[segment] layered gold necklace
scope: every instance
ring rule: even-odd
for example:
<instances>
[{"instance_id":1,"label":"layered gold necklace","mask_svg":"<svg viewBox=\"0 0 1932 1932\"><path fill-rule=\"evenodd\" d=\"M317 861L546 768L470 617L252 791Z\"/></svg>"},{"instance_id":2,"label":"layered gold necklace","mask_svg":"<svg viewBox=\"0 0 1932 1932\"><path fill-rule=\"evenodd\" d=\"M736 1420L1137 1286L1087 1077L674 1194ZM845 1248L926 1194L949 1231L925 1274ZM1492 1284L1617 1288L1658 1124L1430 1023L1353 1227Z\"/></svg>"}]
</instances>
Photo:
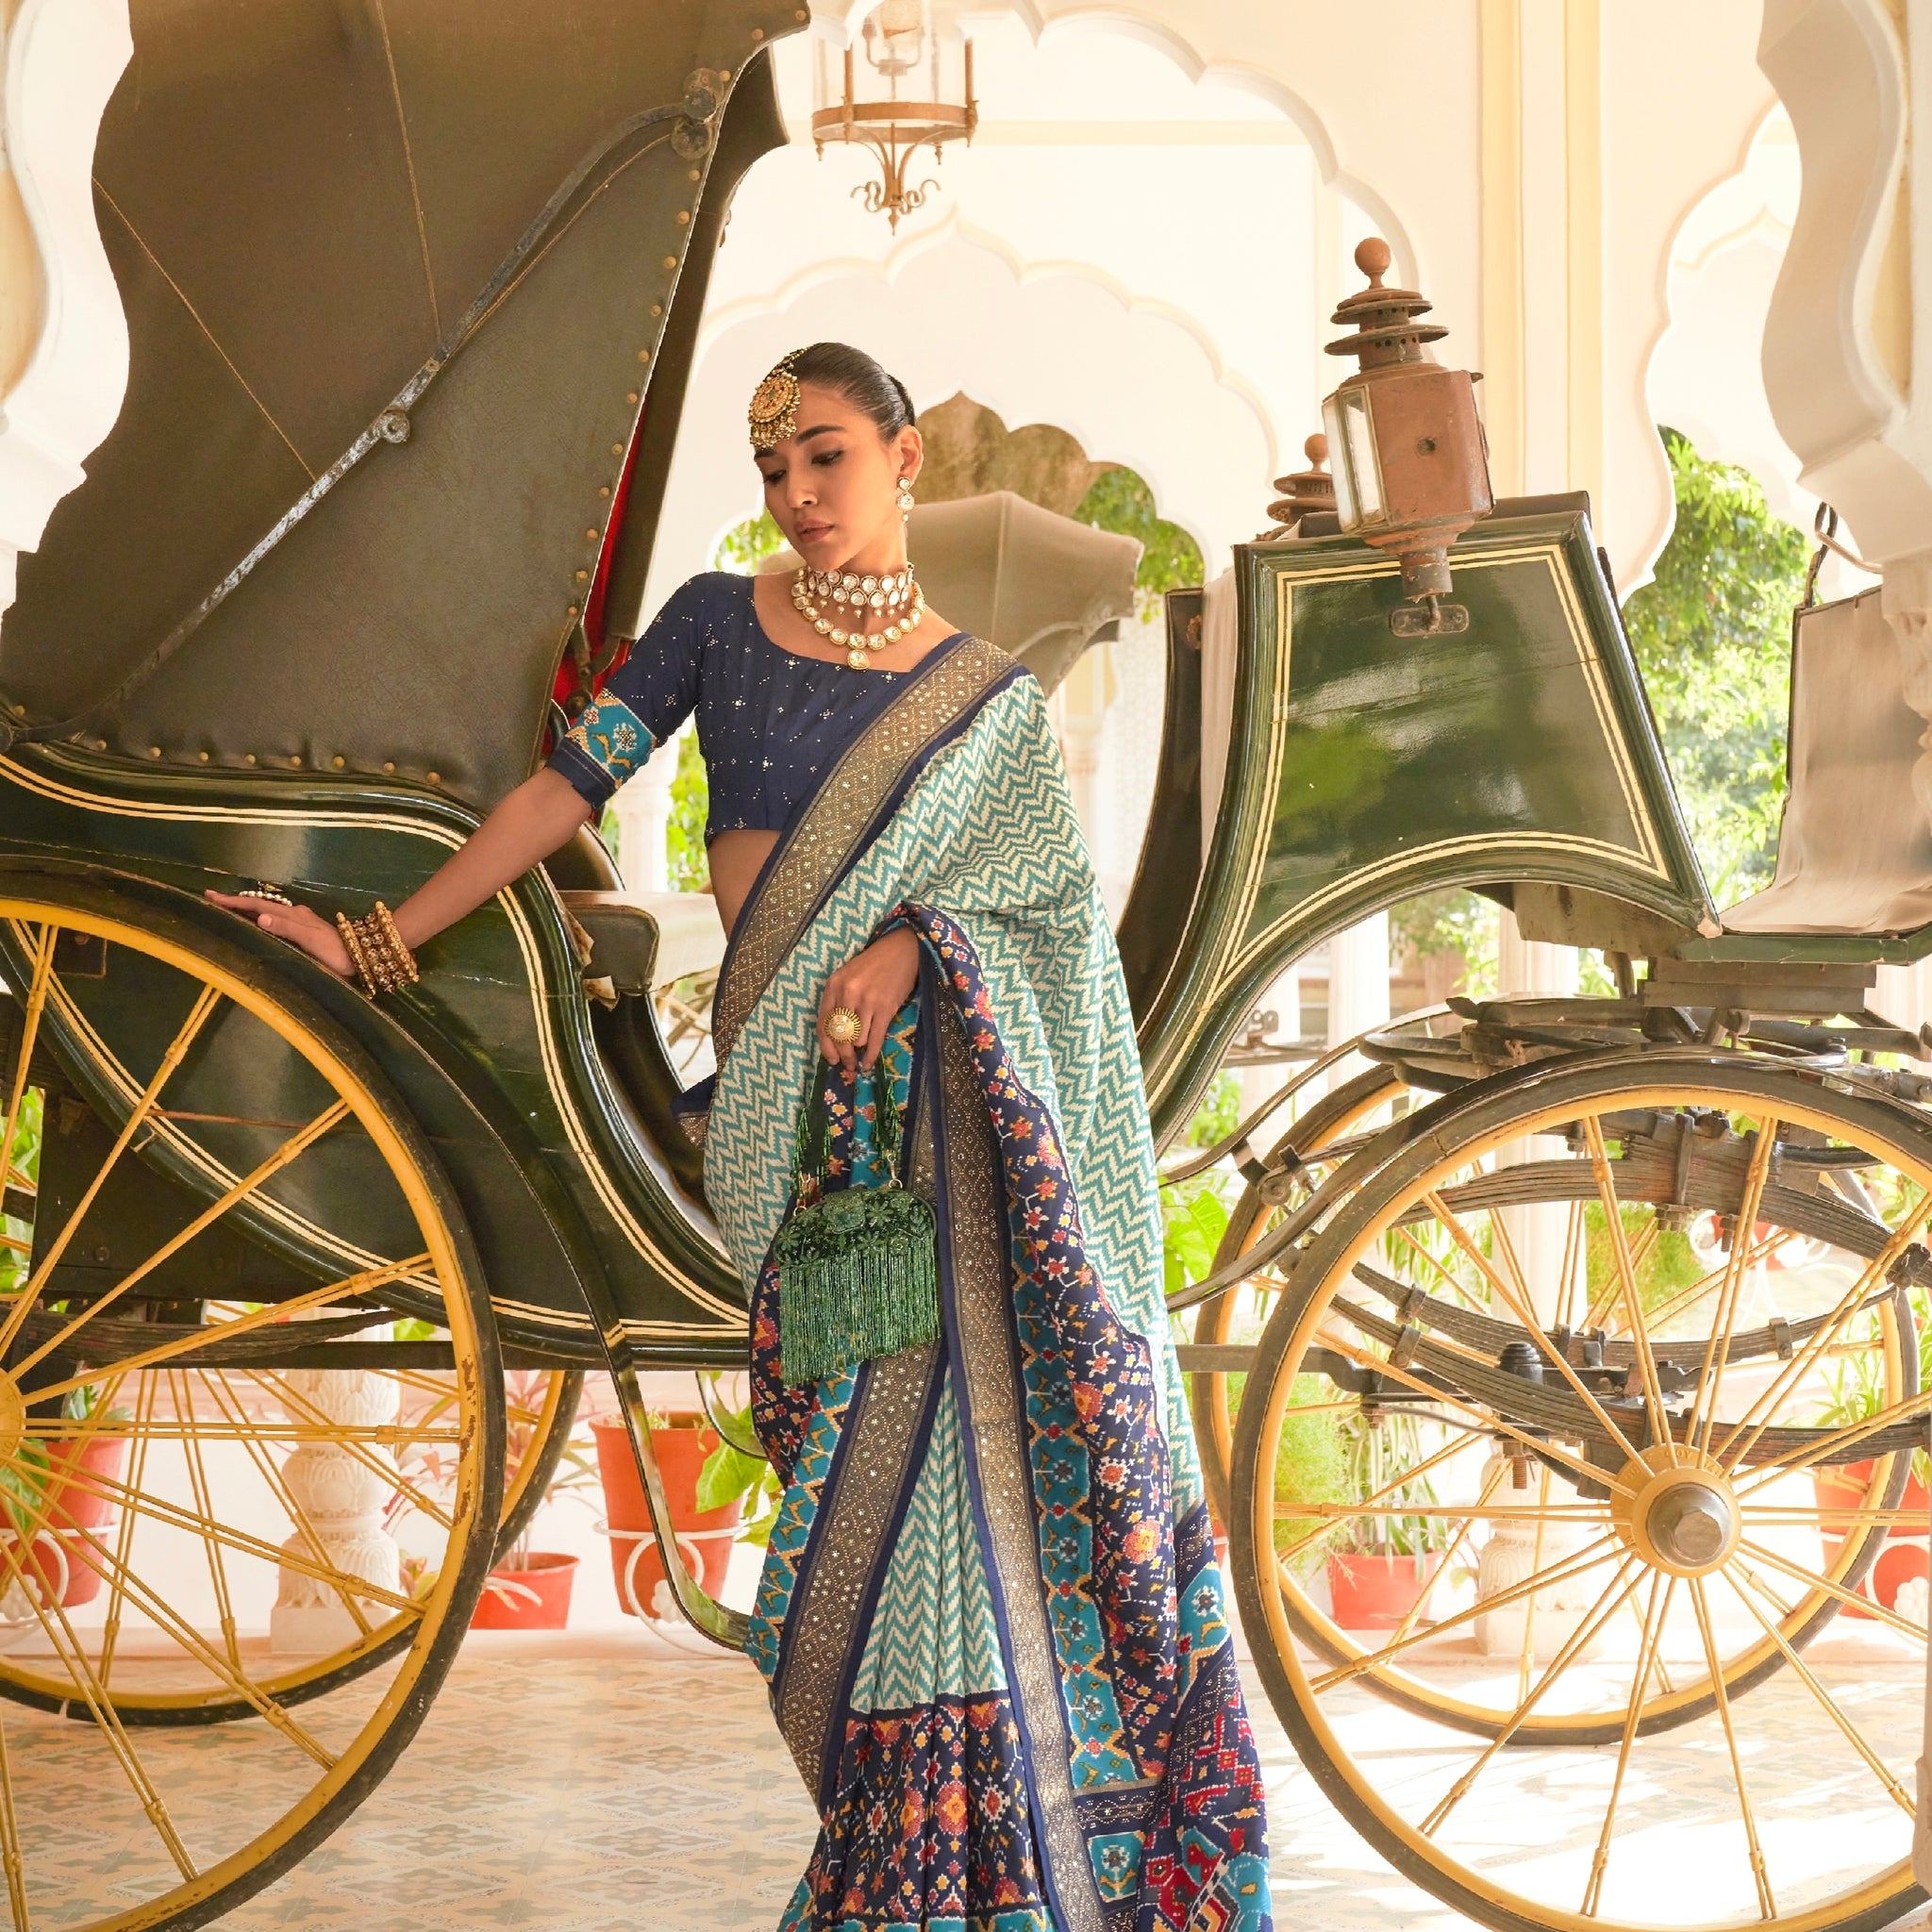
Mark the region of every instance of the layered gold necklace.
<instances>
[{"instance_id":1,"label":"layered gold necklace","mask_svg":"<svg viewBox=\"0 0 1932 1932\"><path fill-rule=\"evenodd\" d=\"M794 575L791 593L795 609L822 636L847 652L847 664L854 669L865 668L872 654L887 648L916 629L924 615L924 599L910 563L898 570L885 573L818 572L804 566ZM889 620L881 631L872 634L861 628L867 617L876 612ZM828 605L833 615L821 614ZM839 620L845 619L851 627L843 627Z\"/></svg>"}]
</instances>

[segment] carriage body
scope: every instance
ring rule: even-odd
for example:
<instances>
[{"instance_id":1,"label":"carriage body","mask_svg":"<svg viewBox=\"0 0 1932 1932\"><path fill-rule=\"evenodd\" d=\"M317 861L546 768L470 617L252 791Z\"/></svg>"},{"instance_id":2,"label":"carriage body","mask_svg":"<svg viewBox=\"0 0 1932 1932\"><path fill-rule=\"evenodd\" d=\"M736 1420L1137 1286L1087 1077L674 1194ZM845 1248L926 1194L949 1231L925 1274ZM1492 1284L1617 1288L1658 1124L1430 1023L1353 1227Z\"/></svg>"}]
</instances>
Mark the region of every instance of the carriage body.
<instances>
[{"instance_id":1,"label":"carriage body","mask_svg":"<svg viewBox=\"0 0 1932 1932\"><path fill-rule=\"evenodd\" d=\"M407 1428L328 1407L357 1375L425 1386L449 1487L420 1500L441 1552L410 1589L337 1573L306 1520L279 1556L332 1587L360 1624L315 1661L254 1672L237 1649L195 1654L216 1689L119 1688L103 1662L0 1669L0 1693L104 1733L258 1716L301 1742L296 1707L379 1669L396 1673L386 1702L300 1802L155 1879L139 1924L197 1924L267 1881L335 1825L403 1746L459 1638L489 1564L536 1502L582 1368L611 1370L665 1547L669 1519L636 1379L645 1368L741 1366L746 1306L670 1107L678 1084L652 1008L655 930L591 835L423 948L423 983L379 1007L201 896L249 880L354 913L408 897L536 761L562 664L585 691L613 637L634 635L709 261L737 180L782 135L764 53L805 16L764 0L574 0L558 11L414 0L347 34L322 0L257 12L203 0L135 8L137 66L103 129L101 214L135 341L127 411L30 560L0 641L0 1114L10 1145L26 1091L44 1108L37 1170L5 1172L21 1295L0 1307L0 1352L25 1403L8 1449L99 1432L53 1398L179 1375L135 1418L158 1443L246 1440L268 1454L327 1444L380 1475ZM1506 1001L1366 1044L1371 1070L1301 1114L1270 1155L1231 1140L1249 1191L1201 1303L1191 1371L1211 1482L1282 1714L1327 1788L1397 1863L1498 1926L1566 1924L1507 1891L1485 1892L1357 1790L1295 1655L1361 1659L1272 1576L1274 1499L1261 1413L1306 1371L1386 1408L1417 1303L1390 1340L1364 1315L1356 1361L1313 1340L1314 1296L1351 1212L1406 1187L1428 1136L1566 1132L1567 1107L1623 1123L1635 1199L1687 1210L1740 1185L1742 1138L1629 1128L1631 1093L1665 1118L1690 1049L1728 1045L1742 1069L1691 1070L1739 1108L1781 1108L1819 1143L1858 1129L1932 1188L1932 1156L1907 1086L1858 1084L1856 1119L1811 1092L1833 1074L1755 1053L1752 1024L1784 1024L1780 1052L1857 1017L1876 962L1920 957L1929 931L1780 929L1776 907L1727 931L1700 875L1581 497L1504 501L1452 553L1465 633L1397 637L1398 565L1332 527L1239 549L1231 610L1173 601L1165 740L1142 862L1119 929L1158 1139L1175 1141L1262 989L1311 945L1416 891L1468 884L1513 905L1524 932L1651 962L1621 998L1530 1014ZM1877 1531L1849 1536L1794 1650L1862 1583L1904 1493L1907 1451L1885 1436L1861 1506ZM1489 1374L1456 1387L1497 1442L1564 1442L1574 1414L1512 1408ZM506 1495L505 1370L551 1377ZM1514 1311L1447 1331L1487 1362L1550 1341ZM119 1602L143 1603L125 1546L59 1529ZM1890 1869L1798 1928L1865 1924L1906 1894ZM1225 1320L1244 1284L1296 1268L1261 1337L1235 1338ZM613 1007L588 996L573 915L626 960ZM665 1564L686 1615L724 1643L743 1629L676 1561ZM1900 1427L1921 1413L1898 1314L1879 1336ZM201 1484L207 1545L262 1563L278 1553L254 1531L212 1529ZM0 1537L0 1616L37 1536ZM259 1423L225 1376L270 1385L280 1420ZM1910 1049L1868 1014L1859 1053ZM1229 1388L1259 1389L1236 1441ZM112 1302L92 1353L76 1332ZM136 1923L109 1903L88 1924Z\"/></svg>"}]
</instances>

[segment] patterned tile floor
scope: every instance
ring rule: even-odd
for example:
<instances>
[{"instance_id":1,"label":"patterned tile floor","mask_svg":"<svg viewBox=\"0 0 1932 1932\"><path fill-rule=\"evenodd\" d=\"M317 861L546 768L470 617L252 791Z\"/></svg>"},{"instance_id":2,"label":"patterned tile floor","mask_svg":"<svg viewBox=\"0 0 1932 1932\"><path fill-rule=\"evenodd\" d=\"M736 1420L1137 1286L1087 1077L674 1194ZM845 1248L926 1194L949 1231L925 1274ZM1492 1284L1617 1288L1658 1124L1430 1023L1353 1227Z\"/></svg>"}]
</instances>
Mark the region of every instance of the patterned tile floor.
<instances>
[{"instance_id":1,"label":"patterned tile floor","mask_svg":"<svg viewBox=\"0 0 1932 1932\"><path fill-rule=\"evenodd\" d=\"M809 1851L813 1821L749 1667L731 1659L675 1656L635 1626L558 1635L474 1634L412 1746L361 1808L302 1865L221 1922L233 1932L771 1932ZM134 1901L156 1841L131 1805L117 1810L82 1756L92 1730L11 1707L5 1724L38 1891L33 1924L44 1932L94 1920ZM1250 1693L1270 1781L1277 1924L1297 1932L1462 1932L1470 1924L1390 1872L1321 1797L1251 1680ZM1790 1673L1751 1693L1773 1724L1754 1730L1751 1774L1784 1833L1825 1832L1861 1865L1873 1840L1903 1849L1899 1814L1863 1800L1818 1707L1791 1690ZM1578 1754L1557 1765L1533 1754L1504 1754L1464 1809L1460 1828L1504 1849L1520 1873L1594 1838L1605 1754ZM1741 1855L1724 1757L1689 1735L1657 1752L1624 1801L1641 1842L1680 1868L1687 1907L1676 1923L1695 1923L1699 1875ZM141 1750L167 1771L170 1791L194 1790L233 1816L276 1806L276 1776L288 1749L253 1724L141 1735ZM1814 1660L1895 1762L1916 1749L1918 1690L1857 1654ZM1441 1763L1401 1715L1366 1700L1345 1719L1359 1757L1387 1764L1387 1790L1416 1780L1440 1785ZM345 1738L377 1693L366 1684L302 1708L319 1739Z\"/></svg>"}]
</instances>

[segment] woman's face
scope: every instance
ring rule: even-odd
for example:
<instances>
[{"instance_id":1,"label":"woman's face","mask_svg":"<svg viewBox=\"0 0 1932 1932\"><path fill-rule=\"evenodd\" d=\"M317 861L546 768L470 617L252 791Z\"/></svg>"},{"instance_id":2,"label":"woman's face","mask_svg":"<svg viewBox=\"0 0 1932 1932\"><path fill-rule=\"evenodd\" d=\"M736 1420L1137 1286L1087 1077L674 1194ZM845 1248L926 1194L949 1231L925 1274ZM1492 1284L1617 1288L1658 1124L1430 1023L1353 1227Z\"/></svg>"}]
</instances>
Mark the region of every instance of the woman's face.
<instances>
[{"instance_id":1,"label":"woman's face","mask_svg":"<svg viewBox=\"0 0 1932 1932\"><path fill-rule=\"evenodd\" d=\"M813 570L831 571L863 555L869 563L882 563L875 551L897 553L902 527L896 497L901 478L916 477L922 454L918 431L909 426L884 440L874 423L841 394L806 382L800 386L796 434L756 456L770 513L790 544Z\"/></svg>"}]
</instances>

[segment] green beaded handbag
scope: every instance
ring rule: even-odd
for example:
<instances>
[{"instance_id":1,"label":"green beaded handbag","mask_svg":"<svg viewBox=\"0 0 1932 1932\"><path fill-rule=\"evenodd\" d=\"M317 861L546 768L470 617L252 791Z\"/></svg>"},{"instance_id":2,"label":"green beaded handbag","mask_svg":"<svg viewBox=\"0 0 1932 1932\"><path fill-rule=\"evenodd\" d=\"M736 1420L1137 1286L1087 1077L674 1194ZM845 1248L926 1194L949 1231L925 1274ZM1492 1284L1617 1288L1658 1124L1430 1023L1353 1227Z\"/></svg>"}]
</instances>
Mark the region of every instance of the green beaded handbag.
<instances>
[{"instance_id":1,"label":"green beaded handbag","mask_svg":"<svg viewBox=\"0 0 1932 1932\"><path fill-rule=\"evenodd\" d=\"M935 1341L940 1337L936 1219L932 1207L903 1186L902 1122L881 1066L875 1108L875 1144L890 1175L883 1186L824 1192L829 1131L825 1098L826 1062L817 1062L802 1112L796 1157L800 1204L775 1239L774 1252L779 1270L780 1371L787 1384L812 1383L865 1361Z\"/></svg>"}]
</instances>

